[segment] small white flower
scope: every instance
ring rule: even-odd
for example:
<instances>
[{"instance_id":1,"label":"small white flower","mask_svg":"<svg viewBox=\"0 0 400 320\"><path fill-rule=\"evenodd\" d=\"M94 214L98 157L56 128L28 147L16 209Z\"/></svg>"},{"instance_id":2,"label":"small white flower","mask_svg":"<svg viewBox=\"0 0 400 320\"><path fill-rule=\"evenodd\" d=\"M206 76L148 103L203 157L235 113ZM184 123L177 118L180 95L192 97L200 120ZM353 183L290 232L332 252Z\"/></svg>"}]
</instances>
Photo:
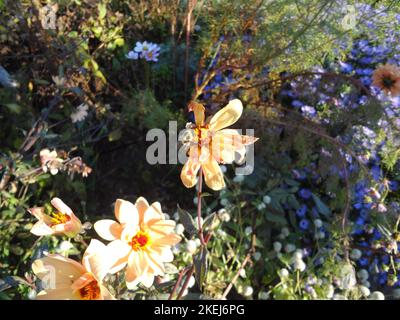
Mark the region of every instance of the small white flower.
<instances>
[{"instance_id":1,"label":"small white flower","mask_svg":"<svg viewBox=\"0 0 400 320\"><path fill-rule=\"evenodd\" d=\"M328 289L327 296L328 299L332 299L334 295L334 289L333 285L329 285Z\"/></svg>"},{"instance_id":2,"label":"small white flower","mask_svg":"<svg viewBox=\"0 0 400 320\"><path fill-rule=\"evenodd\" d=\"M193 240L188 240L186 244L186 249L188 253L193 254L195 253L197 249L197 245L195 241Z\"/></svg>"},{"instance_id":3,"label":"small white flower","mask_svg":"<svg viewBox=\"0 0 400 320\"><path fill-rule=\"evenodd\" d=\"M174 254L178 254L180 252L181 246L180 244L176 244L176 245L171 248L171 249Z\"/></svg>"},{"instance_id":4,"label":"small white flower","mask_svg":"<svg viewBox=\"0 0 400 320\"><path fill-rule=\"evenodd\" d=\"M290 233L289 229L286 227L285 227L281 229L281 234L285 237L287 237Z\"/></svg>"},{"instance_id":5,"label":"small white flower","mask_svg":"<svg viewBox=\"0 0 400 320\"><path fill-rule=\"evenodd\" d=\"M359 288L360 292L363 297L368 297L370 295L370 291L369 288L368 288L365 286L361 286L363 285L359 286Z\"/></svg>"},{"instance_id":6,"label":"small white flower","mask_svg":"<svg viewBox=\"0 0 400 320\"><path fill-rule=\"evenodd\" d=\"M281 268L283 269L279 270L279 276L282 278L287 278L289 275L289 271L285 268Z\"/></svg>"},{"instance_id":7,"label":"small white flower","mask_svg":"<svg viewBox=\"0 0 400 320\"><path fill-rule=\"evenodd\" d=\"M244 231L247 236L251 235L253 231L251 226L247 226L249 227L246 227Z\"/></svg>"},{"instance_id":8,"label":"small white flower","mask_svg":"<svg viewBox=\"0 0 400 320\"><path fill-rule=\"evenodd\" d=\"M358 249L353 249L350 254L350 258L355 261L359 260L361 258L362 254L362 252Z\"/></svg>"},{"instance_id":9,"label":"small white flower","mask_svg":"<svg viewBox=\"0 0 400 320\"><path fill-rule=\"evenodd\" d=\"M198 198L196 197L194 199L193 197L193 202L196 206L198 203Z\"/></svg>"},{"instance_id":10,"label":"small white flower","mask_svg":"<svg viewBox=\"0 0 400 320\"><path fill-rule=\"evenodd\" d=\"M318 231L315 235L315 239L324 239L325 237L325 233L321 231L319 233Z\"/></svg>"},{"instance_id":11,"label":"small white flower","mask_svg":"<svg viewBox=\"0 0 400 320\"><path fill-rule=\"evenodd\" d=\"M300 270L298 271L302 272L306 269L306 265L303 260L299 259L295 260L293 264L293 268L296 270Z\"/></svg>"},{"instance_id":12,"label":"small white flower","mask_svg":"<svg viewBox=\"0 0 400 320\"><path fill-rule=\"evenodd\" d=\"M323 224L322 220L318 219L315 219L314 222L315 227L317 228L321 228Z\"/></svg>"},{"instance_id":13,"label":"small white flower","mask_svg":"<svg viewBox=\"0 0 400 320\"><path fill-rule=\"evenodd\" d=\"M59 246L58 249L61 252L66 252L73 248L73 244L72 246L71 242L67 241L62 241Z\"/></svg>"},{"instance_id":14,"label":"small white flower","mask_svg":"<svg viewBox=\"0 0 400 320\"><path fill-rule=\"evenodd\" d=\"M222 238L226 236L227 235L225 231L221 229L218 229L217 231L217 235L221 237Z\"/></svg>"},{"instance_id":15,"label":"small white flower","mask_svg":"<svg viewBox=\"0 0 400 320\"><path fill-rule=\"evenodd\" d=\"M266 204L272 203L271 202L271 197L267 195L266 194L263 198L263 202Z\"/></svg>"},{"instance_id":16,"label":"small white flower","mask_svg":"<svg viewBox=\"0 0 400 320\"><path fill-rule=\"evenodd\" d=\"M230 215L227 211L227 210L223 208L218 211L218 216L222 221L226 222L230 221Z\"/></svg>"},{"instance_id":17,"label":"small white flower","mask_svg":"<svg viewBox=\"0 0 400 320\"><path fill-rule=\"evenodd\" d=\"M71 121L74 123L82 121L87 117L88 113L88 108L89 108L87 104L83 103L77 107L77 110L70 115Z\"/></svg>"},{"instance_id":18,"label":"small white flower","mask_svg":"<svg viewBox=\"0 0 400 320\"><path fill-rule=\"evenodd\" d=\"M200 247L201 246L201 242L200 239L196 238L195 240L197 247Z\"/></svg>"},{"instance_id":19,"label":"small white flower","mask_svg":"<svg viewBox=\"0 0 400 320\"><path fill-rule=\"evenodd\" d=\"M192 288L195 284L195 279L192 275L189 280L188 287L188 288Z\"/></svg>"},{"instance_id":20,"label":"small white flower","mask_svg":"<svg viewBox=\"0 0 400 320\"><path fill-rule=\"evenodd\" d=\"M246 278L246 273L245 269L242 268L239 272L240 277L245 278Z\"/></svg>"},{"instance_id":21,"label":"small white flower","mask_svg":"<svg viewBox=\"0 0 400 320\"><path fill-rule=\"evenodd\" d=\"M282 248L282 244L279 242L277 241L273 243L273 247L275 252L280 252Z\"/></svg>"},{"instance_id":22,"label":"small white flower","mask_svg":"<svg viewBox=\"0 0 400 320\"><path fill-rule=\"evenodd\" d=\"M365 269L360 269L357 273L357 277L363 282L367 280L369 276L369 274L367 270Z\"/></svg>"},{"instance_id":23,"label":"small white flower","mask_svg":"<svg viewBox=\"0 0 400 320\"><path fill-rule=\"evenodd\" d=\"M296 250L296 246L293 244L289 244L291 243L287 244L286 244L285 248L285 252L290 253Z\"/></svg>"},{"instance_id":24,"label":"small white flower","mask_svg":"<svg viewBox=\"0 0 400 320\"><path fill-rule=\"evenodd\" d=\"M370 300L385 300L385 297L383 293L379 291L375 291L371 293L368 298Z\"/></svg>"},{"instance_id":25,"label":"small white flower","mask_svg":"<svg viewBox=\"0 0 400 320\"><path fill-rule=\"evenodd\" d=\"M266 206L264 202L262 202L258 204L257 207L258 210L261 211L266 208Z\"/></svg>"},{"instance_id":26,"label":"small white flower","mask_svg":"<svg viewBox=\"0 0 400 320\"><path fill-rule=\"evenodd\" d=\"M182 235L184 231L184 227L183 224L177 224L175 228L175 231L178 235Z\"/></svg>"},{"instance_id":27,"label":"small white flower","mask_svg":"<svg viewBox=\"0 0 400 320\"><path fill-rule=\"evenodd\" d=\"M37 292L35 290L31 289L30 289L28 293L28 299L33 300L35 300L37 296Z\"/></svg>"},{"instance_id":28,"label":"small white flower","mask_svg":"<svg viewBox=\"0 0 400 320\"><path fill-rule=\"evenodd\" d=\"M268 300L269 298L269 293L265 291L260 291L258 295L258 298L261 300Z\"/></svg>"},{"instance_id":29,"label":"small white flower","mask_svg":"<svg viewBox=\"0 0 400 320\"><path fill-rule=\"evenodd\" d=\"M302 250L298 249L294 252L293 257L293 259L298 260L298 259L302 259L303 258L303 254Z\"/></svg>"},{"instance_id":30,"label":"small white flower","mask_svg":"<svg viewBox=\"0 0 400 320\"><path fill-rule=\"evenodd\" d=\"M250 286L246 286L243 290L243 294L245 297L249 297L252 296L252 295L254 291L252 287Z\"/></svg>"},{"instance_id":31,"label":"small white flower","mask_svg":"<svg viewBox=\"0 0 400 320\"><path fill-rule=\"evenodd\" d=\"M354 267L350 264L346 264L341 268L340 273L340 288L346 290L351 289L357 284L355 271Z\"/></svg>"}]
</instances>

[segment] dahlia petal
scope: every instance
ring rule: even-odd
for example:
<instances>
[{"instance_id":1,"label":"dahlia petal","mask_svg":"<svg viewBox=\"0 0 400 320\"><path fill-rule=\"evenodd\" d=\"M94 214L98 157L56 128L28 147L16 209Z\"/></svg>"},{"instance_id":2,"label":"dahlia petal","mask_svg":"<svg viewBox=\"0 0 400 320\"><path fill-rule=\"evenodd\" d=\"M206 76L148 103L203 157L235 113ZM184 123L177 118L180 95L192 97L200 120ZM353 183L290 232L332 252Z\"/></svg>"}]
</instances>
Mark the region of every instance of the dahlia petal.
<instances>
[{"instance_id":1,"label":"dahlia petal","mask_svg":"<svg viewBox=\"0 0 400 320\"><path fill-rule=\"evenodd\" d=\"M94 224L94 228L96 232L97 232L99 236L108 241L112 241L121 237L122 228L121 225L113 220L107 219L103 220L98 221Z\"/></svg>"}]
</instances>

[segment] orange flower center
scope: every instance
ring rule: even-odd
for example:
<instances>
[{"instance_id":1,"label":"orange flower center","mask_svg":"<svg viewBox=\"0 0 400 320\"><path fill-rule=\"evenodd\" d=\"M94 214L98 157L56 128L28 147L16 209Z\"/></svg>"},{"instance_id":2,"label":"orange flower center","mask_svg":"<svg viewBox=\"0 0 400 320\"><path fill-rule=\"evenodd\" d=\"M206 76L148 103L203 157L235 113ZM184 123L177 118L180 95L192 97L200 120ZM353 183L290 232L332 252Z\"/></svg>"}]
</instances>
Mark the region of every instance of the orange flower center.
<instances>
[{"instance_id":1,"label":"orange flower center","mask_svg":"<svg viewBox=\"0 0 400 320\"><path fill-rule=\"evenodd\" d=\"M63 224L71 220L71 218L69 215L61 213L62 212L58 212L54 213L55 212L51 213L51 222L50 226L58 225L59 224Z\"/></svg>"},{"instance_id":2,"label":"orange flower center","mask_svg":"<svg viewBox=\"0 0 400 320\"><path fill-rule=\"evenodd\" d=\"M139 231L132 239L130 243L129 244L132 248L135 251L139 251L143 250L151 243L151 239L147 232L141 231Z\"/></svg>"},{"instance_id":3,"label":"orange flower center","mask_svg":"<svg viewBox=\"0 0 400 320\"><path fill-rule=\"evenodd\" d=\"M81 297L84 300L94 300L99 298L100 294L100 288L97 281L95 280L93 280L79 290Z\"/></svg>"},{"instance_id":4,"label":"orange flower center","mask_svg":"<svg viewBox=\"0 0 400 320\"><path fill-rule=\"evenodd\" d=\"M200 147L209 144L211 140L211 136L208 124L203 126L197 126L194 128L194 132L198 139L198 143Z\"/></svg>"}]
</instances>

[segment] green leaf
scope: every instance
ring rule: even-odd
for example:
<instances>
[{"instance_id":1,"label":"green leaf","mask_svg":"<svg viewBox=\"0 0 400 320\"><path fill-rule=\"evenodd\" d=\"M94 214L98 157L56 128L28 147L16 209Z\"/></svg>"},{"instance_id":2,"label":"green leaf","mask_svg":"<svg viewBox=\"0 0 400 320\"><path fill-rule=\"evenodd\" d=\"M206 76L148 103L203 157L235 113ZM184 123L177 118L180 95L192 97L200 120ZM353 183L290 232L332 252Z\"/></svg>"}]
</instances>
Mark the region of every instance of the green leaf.
<instances>
[{"instance_id":1,"label":"green leaf","mask_svg":"<svg viewBox=\"0 0 400 320\"><path fill-rule=\"evenodd\" d=\"M180 220L182 223L186 231L191 235L193 235L197 233L197 228L195 223L194 220L190 214L190 213L185 210L181 209L179 205L177 207L178 209L178 213Z\"/></svg>"},{"instance_id":2,"label":"green leaf","mask_svg":"<svg viewBox=\"0 0 400 320\"><path fill-rule=\"evenodd\" d=\"M21 111L21 106L15 103L9 103L4 105L13 113L19 114Z\"/></svg>"},{"instance_id":3,"label":"green leaf","mask_svg":"<svg viewBox=\"0 0 400 320\"><path fill-rule=\"evenodd\" d=\"M207 228L212 227L210 228L214 227L218 220L218 216L217 216L216 212L213 212L213 213L207 216L204 221L202 226L203 230L207 230Z\"/></svg>"},{"instance_id":4,"label":"green leaf","mask_svg":"<svg viewBox=\"0 0 400 320\"><path fill-rule=\"evenodd\" d=\"M208 252L206 248L205 247L201 247L200 252L193 257L195 273L195 278L200 288L201 289L202 289L204 280L207 272L208 270L208 264L207 260L208 256Z\"/></svg>"},{"instance_id":5,"label":"green leaf","mask_svg":"<svg viewBox=\"0 0 400 320\"><path fill-rule=\"evenodd\" d=\"M268 221L276 223L282 225L286 225L286 221L285 216L272 213L271 212L267 210L265 214L266 218Z\"/></svg>"},{"instance_id":6,"label":"green leaf","mask_svg":"<svg viewBox=\"0 0 400 320\"><path fill-rule=\"evenodd\" d=\"M98 4L99 18L100 20L104 18L106 15L107 11L106 4L102 3L100 3Z\"/></svg>"},{"instance_id":7,"label":"green leaf","mask_svg":"<svg viewBox=\"0 0 400 320\"><path fill-rule=\"evenodd\" d=\"M108 139L111 142L116 141L120 139L122 135L122 130L119 128L113 131L109 134Z\"/></svg>"},{"instance_id":8,"label":"green leaf","mask_svg":"<svg viewBox=\"0 0 400 320\"><path fill-rule=\"evenodd\" d=\"M314 194L312 194L312 197L314 201L319 212L323 215L327 216L331 215L331 210L321 201L319 197Z\"/></svg>"}]
</instances>

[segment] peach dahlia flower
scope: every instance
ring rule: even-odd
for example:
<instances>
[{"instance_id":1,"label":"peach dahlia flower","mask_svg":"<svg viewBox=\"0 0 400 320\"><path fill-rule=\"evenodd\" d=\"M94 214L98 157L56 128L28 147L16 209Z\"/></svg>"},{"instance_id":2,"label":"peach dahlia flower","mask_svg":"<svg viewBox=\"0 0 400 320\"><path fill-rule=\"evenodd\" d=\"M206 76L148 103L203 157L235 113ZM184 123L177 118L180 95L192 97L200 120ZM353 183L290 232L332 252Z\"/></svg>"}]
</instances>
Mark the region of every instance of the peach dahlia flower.
<instances>
[{"instance_id":1,"label":"peach dahlia flower","mask_svg":"<svg viewBox=\"0 0 400 320\"><path fill-rule=\"evenodd\" d=\"M218 163L232 163L235 159L235 152L237 152L243 160L246 150L245 146L253 143L259 139L250 136L240 135L236 129L224 129L233 124L240 118L243 108L241 101L237 99L229 101L229 104L220 110L207 122L205 122L205 110L204 106L193 101L188 108L194 111L195 120L195 124L192 129L192 137L188 143L189 145L188 159L181 172L181 179L183 183L187 188L191 188L196 184L198 177L198 171L201 169L204 176L206 185L213 190L220 190L225 187L223 175Z\"/></svg>"},{"instance_id":2,"label":"peach dahlia flower","mask_svg":"<svg viewBox=\"0 0 400 320\"><path fill-rule=\"evenodd\" d=\"M76 217L72 211L61 199L57 198L52 198L51 203L56 210L47 215L45 212L45 207L40 207L30 208L28 211L34 216L38 219L38 220L31 229L31 233L40 236L60 234L64 234L69 237L73 237L81 231L82 227L81 221Z\"/></svg>"},{"instance_id":3,"label":"peach dahlia flower","mask_svg":"<svg viewBox=\"0 0 400 320\"><path fill-rule=\"evenodd\" d=\"M170 248L181 240L180 236L174 233L175 221L171 220L166 220L159 202L154 202L150 206L144 197L139 197L135 204L118 198L115 204L115 215L118 222L108 219L99 221L94 224L94 228L99 236L106 240L111 241L108 245L112 254L113 266L109 273L116 273L126 267L125 279L128 289L134 289L139 282L149 288L153 283L154 277L158 275L163 276L165 271L164 263L173 261L173 254Z\"/></svg>"},{"instance_id":4,"label":"peach dahlia flower","mask_svg":"<svg viewBox=\"0 0 400 320\"><path fill-rule=\"evenodd\" d=\"M42 280L44 289L38 293L36 299L43 300L113 300L115 299L111 294L106 287L101 284L103 280L110 268L110 262L108 258L108 249L104 244L97 240L92 240L85 252L83 257L82 264L58 254L50 254L43 258L35 260L32 265L32 269L38 278Z\"/></svg>"}]
</instances>

